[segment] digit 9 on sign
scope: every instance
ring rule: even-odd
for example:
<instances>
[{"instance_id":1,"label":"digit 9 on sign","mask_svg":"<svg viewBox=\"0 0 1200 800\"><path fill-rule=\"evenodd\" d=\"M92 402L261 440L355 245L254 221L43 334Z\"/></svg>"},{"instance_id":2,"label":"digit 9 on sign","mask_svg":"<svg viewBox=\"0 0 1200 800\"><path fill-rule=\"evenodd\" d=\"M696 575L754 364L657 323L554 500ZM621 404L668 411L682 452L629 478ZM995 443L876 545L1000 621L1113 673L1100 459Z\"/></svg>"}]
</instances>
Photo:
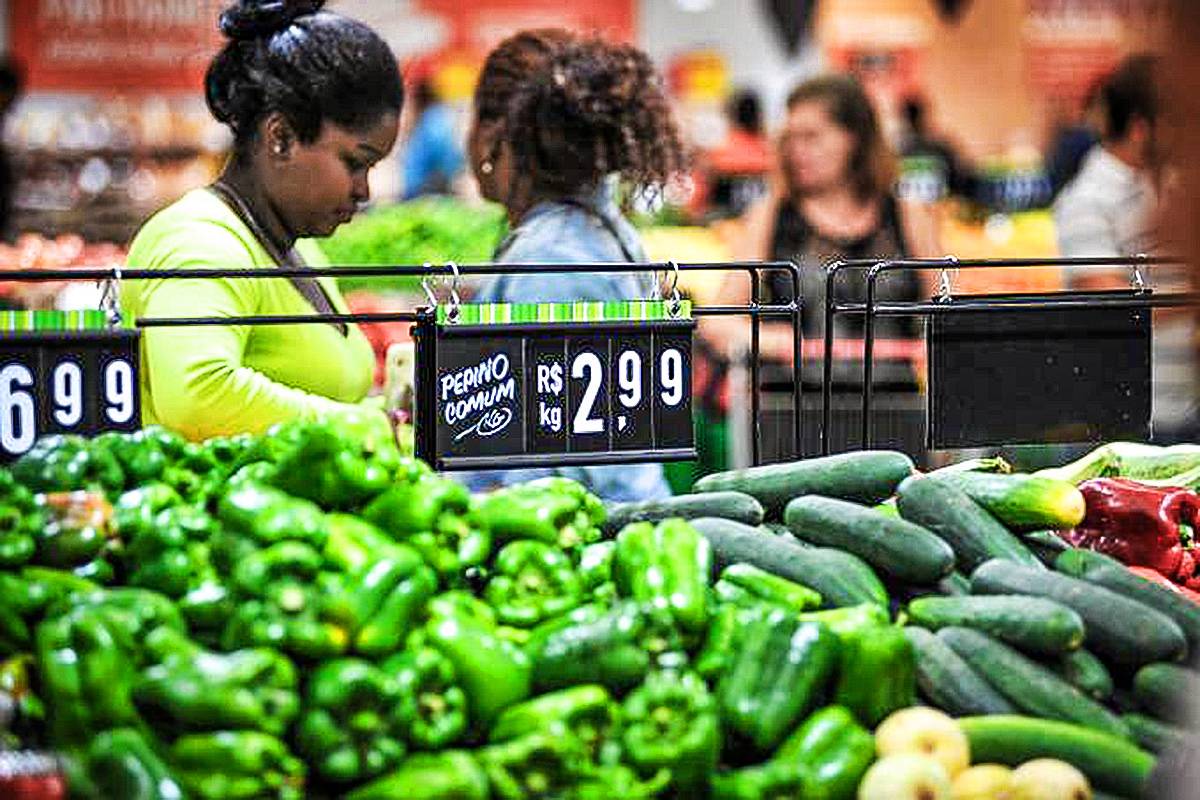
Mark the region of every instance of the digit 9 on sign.
<instances>
[{"instance_id":1,"label":"digit 9 on sign","mask_svg":"<svg viewBox=\"0 0 1200 800\"><path fill-rule=\"evenodd\" d=\"M54 422L65 428L74 428L82 421L84 409L83 373L79 364L73 361L64 361L56 365L52 373L51 388Z\"/></svg>"},{"instance_id":2,"label":"digit 9 on sign","mask_svg":"<svg viewBox=\"0 0 1200 800\"><path fill-rule=\"evenodd\" d=\"M124 359L114 359L106 365L103 375L103 388L105 399L104 413L108 420L115 425L124 425L131 421L135 412L134 392L138 390L134 382L132 366Z\"/></svg>"},{"instance_id":3,"label":"digit 9 on sign","mask_svg":"<svg viewBox=\"0 0 1200 800\"><path fill-rule=\"evenodd\" d=\"M684 398L684 383L683 356L677 348L670 348L663 351L660 356L660 366L659 375L662 388L661 394L662 402L668 406L677 406Z\"/></svg>"}]
</instances>

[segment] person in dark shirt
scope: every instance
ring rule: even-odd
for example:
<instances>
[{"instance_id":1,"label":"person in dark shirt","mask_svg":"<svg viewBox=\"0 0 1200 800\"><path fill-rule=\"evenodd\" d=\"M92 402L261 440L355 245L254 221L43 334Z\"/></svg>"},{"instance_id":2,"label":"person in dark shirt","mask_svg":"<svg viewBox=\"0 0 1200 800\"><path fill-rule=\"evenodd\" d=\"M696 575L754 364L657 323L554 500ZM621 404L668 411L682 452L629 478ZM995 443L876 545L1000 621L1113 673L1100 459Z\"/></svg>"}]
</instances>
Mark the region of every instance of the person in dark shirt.
<instances>
[{"instance_id":1,"label":"person in dark shirt","mask_svg":"<svg viewBox=\"0 0 1200 800\"><path fill-rule=\"evenodd\" d=\"M14 234L12 213L16 184L16 175L10 155L0 139L0 236L7 240L11 240ZM0 129L20 95L23 87L23 74L18 65L9 58L0 58Z\"/></svg>"},{"instance_id":2,"label":"person in dark shirt","mask_svg":"<svg viewBox=\"0 0 1200 800\"><path fill-rule=\"evenodd\" d=\"M944 138L931 131L928 124L926 101L922 98L914 96L904 101L903 114L907 129L901 148L901 154L904 159L923 158L934 160L944 181L944 189L951 195L968 197L973 193L974 183L971 174L954 146Z\"/></svg>"}]
</instances>

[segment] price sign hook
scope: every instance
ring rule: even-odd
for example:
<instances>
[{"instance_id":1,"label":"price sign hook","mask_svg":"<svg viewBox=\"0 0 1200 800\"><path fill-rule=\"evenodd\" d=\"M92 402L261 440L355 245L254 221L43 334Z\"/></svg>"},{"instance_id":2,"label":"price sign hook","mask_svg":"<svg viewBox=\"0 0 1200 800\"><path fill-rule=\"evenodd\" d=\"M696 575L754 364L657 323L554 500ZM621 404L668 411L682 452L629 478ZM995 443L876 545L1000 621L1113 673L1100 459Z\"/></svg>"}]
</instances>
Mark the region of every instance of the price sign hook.
<instances>
[{"instance_id":1,"label":"price sign hook","mask_svg":"<svg viewBox=\"0 0 1200 800\"><path fill-rule=\"evenodd\" d=\"M110 328L119 328L122 323L122 316L119 299L119 290L122 270L120 265L114 265L112 278L101 282L101 296L99 304L101 310L107 314L107 322Z\"/></svg>"},{"instance_id":2,"label":"price sign hook","mask_svg":"<svg viewBox=\"0 0 1200 800\"><path fill-rule=\"evenodd\" d=\"M953 277L952 273L957 274L957 267L943 268L939 273L939 292L935 302L946 303L952 301ZM956 256L951 255L944 257L944 261L951 265L955 265L959 262Z\"/></svg>"},{"instance_id":3,"label":"price sign hook","mask_svg":"<svg viewBox=\"0 0 1200 800\"><path fill-rule=\"evenodd\" d=\"M1134 258L1135 260L1131 269L1131 281L1132 289L1139 294L1148 291L1148 285L1142 270L1142 264L1148 260L1148 255L1144 253L1139 253Z\"/></svg>"},{"instance_id":4,"label":"price sign hook","mask_svg":"<svg viewBox=\"0 0 1200 800\"><path fill-rule=\"evenodd\" d=\"M453 260L446 264L452 270L453 276L449 291L451 298L451 305L447 313L447 319L452 323L458 322L460 313L461 299L458 293L458 288L461 275L458 265Z\"/></svg>"},{"instance_id":5,"label":"price sign hook","mask_svg":"<svg viewBox=\"0 0 1200 800\"><path fill-rule=\"evenodd\" d=\"M682 308L681 297L678 286L680 271L678 265L675 261L669 261L668 265L671 271L670 300L668 301L667 310L670 317L674 318L678 316Z\"/></svg>"}]
</instances>

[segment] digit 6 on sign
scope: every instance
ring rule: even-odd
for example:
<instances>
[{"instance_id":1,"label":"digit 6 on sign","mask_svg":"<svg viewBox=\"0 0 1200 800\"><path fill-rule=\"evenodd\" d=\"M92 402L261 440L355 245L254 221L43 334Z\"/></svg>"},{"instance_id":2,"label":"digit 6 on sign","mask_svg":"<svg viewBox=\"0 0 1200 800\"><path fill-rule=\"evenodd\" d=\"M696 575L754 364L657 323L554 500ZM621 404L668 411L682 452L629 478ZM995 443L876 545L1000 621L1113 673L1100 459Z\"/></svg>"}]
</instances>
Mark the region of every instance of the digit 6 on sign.
<instances>
[{"instance_id":1,"label":"digit 6 on sign","mask_svg":"<svg viewBox=\"0 0 1200 800\"><path fill-rule=\"evenodd\" d=\"M0 368L0 446L11 455L21 455L32 447L36 438L36 418L33 396L28 390L34 386L34 379L30 370L24 365L13 363Z\"/></svg>"}]
</instances>

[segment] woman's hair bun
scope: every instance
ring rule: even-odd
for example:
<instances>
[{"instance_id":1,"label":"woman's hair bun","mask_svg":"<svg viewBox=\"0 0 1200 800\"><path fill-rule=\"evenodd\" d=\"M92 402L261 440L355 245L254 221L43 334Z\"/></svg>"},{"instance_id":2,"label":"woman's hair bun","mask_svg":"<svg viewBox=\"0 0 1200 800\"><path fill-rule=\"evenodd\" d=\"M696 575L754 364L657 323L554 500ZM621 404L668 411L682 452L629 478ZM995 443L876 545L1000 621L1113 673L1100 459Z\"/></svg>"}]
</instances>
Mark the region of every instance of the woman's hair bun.
<instances>
[{"instance_id":1,"label":"woman's hair bun","mask_svg":"<svg viewBox=\"0 0 1200 800\"><path fill-rule=\"evenodd\" d=\"M299 17L316 13L324 7L326 0L241 0L220 13L219 28L226 37L233 40L250 40L267 37L288 27Z\"/></svg>"}]
</instances>

